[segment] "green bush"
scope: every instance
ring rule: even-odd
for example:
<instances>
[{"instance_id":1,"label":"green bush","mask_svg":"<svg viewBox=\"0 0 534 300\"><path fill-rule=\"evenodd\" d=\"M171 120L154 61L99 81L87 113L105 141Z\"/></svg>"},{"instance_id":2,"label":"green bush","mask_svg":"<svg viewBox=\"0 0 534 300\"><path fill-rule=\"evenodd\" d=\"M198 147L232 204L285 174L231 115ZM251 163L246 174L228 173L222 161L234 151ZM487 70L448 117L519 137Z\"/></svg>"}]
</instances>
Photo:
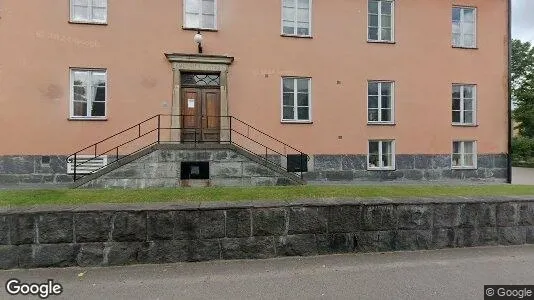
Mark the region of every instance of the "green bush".
<instances>
[{"instance_id":1,"label":"green bush","mask_svg":"<svg viewBox=\"0 0 534 300\"><path fill-rule=\"evenodd\" d=\"M534 139L522 137L515 137L512 141L512 158L513 162L534 162Z\"/></svg>"}]
</instances>

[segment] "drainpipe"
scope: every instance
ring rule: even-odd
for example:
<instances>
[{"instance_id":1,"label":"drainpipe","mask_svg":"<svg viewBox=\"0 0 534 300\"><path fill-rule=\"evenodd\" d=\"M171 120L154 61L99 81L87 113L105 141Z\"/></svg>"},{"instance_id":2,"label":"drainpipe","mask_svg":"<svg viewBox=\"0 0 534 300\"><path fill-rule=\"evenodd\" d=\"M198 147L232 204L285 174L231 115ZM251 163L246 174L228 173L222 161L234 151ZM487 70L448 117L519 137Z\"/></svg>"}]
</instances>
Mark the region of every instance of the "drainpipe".
<instances>
[{"instance_id":1,"label":"drainpipe","mask_svg":"<svg viewBox=\"0 0 534 300\"><path fill-rule=\"evenodd\" d=\"M511 91L512 93L511 82L511 47L512 33L511 29L512 25L512 14L511 10L512 8L511 1L513 0L508 0L508 61L508 144L507 167L507 183L512 184L512 160L511 156L512 150L512 131L513 133L512 124L512 98Z\"/></svg>"}]
</instances>

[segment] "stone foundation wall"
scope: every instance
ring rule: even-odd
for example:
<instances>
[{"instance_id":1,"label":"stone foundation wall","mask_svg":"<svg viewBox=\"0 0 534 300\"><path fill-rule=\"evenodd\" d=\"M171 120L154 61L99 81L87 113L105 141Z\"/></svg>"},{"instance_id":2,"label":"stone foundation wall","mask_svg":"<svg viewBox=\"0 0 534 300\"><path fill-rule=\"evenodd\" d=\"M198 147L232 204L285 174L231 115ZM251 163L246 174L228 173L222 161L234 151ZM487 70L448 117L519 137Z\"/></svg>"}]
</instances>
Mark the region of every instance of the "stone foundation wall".
<instances>
[{"instance_id":1,"label":"stone foundation wall","mask_svg":"<svg viewBox=\"0 0 534 300\"><path fill-rule=\"evenodd\" d=\"M50 156L32 155L21 155L19 156L0 156L0 186L5 185L40 185L65 184L73 181L72 176L66 174L67 170L66 160L67 156L55 155Z\"/></svg>"},{"instance_id":2,"label":"stone foundation wall","mask_svg":"<svg viewBox=\"0 0 534 300\"><path fill-rule=\"evenodd\" d=\"M504 154L479 154L477 161L477 169L473 170L451 170L451 155L408 155L400 154L395 156L396 170L392 171L367 171L367 155L314 155L308 164L309 171L304 178L308 181L400 181L406 180L427 181L471 180L493 182L505 182L507 177L507 156Z\"/></svg>"},{"instance_id":3,"label":"stone foundation wall","mask_svg":"<svg viewBox=\"0 0 534 300\"><path fill-rule=\"evenodd\" d=\"M479 246L534 244L534 197L513 197L470 199L462 197L457 199L421 199L391 200L387 199L302 201L291 203L284 202L224 204L212 203L169 204L161 206L66 208L56 210L16 209L0 211L0 269L79 266L103 266L148 263L167 263L189 261L262 258L340 253L432 249Z\"/></svg>"},{"instance_id":4,"label":"stone foundation wall","mask_svg":"<svg viewBox=\"0 0 534 300\"><path fill-rule=\"evenodd\" d=\"M230 149L195 149L173 150L161 149L155 151L89 182L81 187L94 188L133 188L195 186L267 186L292 184L289 180L272 170ZM181 180L181 162L195 162L197 161L206 161L210 163L209 170L209 180Z\"/></svg>"}]
</instances>

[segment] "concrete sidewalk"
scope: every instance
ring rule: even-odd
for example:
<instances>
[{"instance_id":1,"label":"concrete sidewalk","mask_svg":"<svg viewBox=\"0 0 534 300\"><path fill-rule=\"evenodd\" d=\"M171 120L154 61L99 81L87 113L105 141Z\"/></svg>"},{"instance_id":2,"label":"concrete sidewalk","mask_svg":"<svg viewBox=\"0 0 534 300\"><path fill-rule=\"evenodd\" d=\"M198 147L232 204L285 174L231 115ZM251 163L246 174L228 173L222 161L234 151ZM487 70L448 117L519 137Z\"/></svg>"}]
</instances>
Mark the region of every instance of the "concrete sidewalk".
<instances>
[{"instance_id":1,"label":"concrete sidewalk","mask_svg":"<svg viewBox=\"0 0 534 300\"><path fill-rule=\"evenodd\" d=\"M48 299L483 299L483 286L489 284L534 284L534 246L469 248L432 251L338 255L311 257L297 257L262 260L220 261L201 263L190 263L100 268L85 268L14 270L0 272L1 289L0 299L24 299L8 295L3 287L8 278L17 278L25 282L44 282L50 278L62 284L65 293Z\"/></svg>"}]
</instances>

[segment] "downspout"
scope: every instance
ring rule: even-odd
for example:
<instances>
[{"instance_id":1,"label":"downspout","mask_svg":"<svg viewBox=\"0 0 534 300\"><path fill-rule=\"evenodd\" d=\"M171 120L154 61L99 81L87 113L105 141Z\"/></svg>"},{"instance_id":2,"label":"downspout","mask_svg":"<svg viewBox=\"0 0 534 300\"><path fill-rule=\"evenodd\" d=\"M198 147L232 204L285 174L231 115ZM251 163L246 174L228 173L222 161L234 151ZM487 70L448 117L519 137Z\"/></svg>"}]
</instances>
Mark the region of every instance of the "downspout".
<instances>
[{"instance_id":1,"label":"downspout","mask_svg":"<svg viewBox=\"0 0 534 300\"><path fill-rule=\"evenodd\" d=\"M513 133L512 124L512 100L511 73L511 59L512 21L512 14L511 10L512 8L511 1L513 0L508 0L508 39L508 54L508 81L507 79L508 85L508 144L507 167L507 183L512 184L512 156L511 158L512 150L512 131Z\"/></svg>"}]
</instances>

